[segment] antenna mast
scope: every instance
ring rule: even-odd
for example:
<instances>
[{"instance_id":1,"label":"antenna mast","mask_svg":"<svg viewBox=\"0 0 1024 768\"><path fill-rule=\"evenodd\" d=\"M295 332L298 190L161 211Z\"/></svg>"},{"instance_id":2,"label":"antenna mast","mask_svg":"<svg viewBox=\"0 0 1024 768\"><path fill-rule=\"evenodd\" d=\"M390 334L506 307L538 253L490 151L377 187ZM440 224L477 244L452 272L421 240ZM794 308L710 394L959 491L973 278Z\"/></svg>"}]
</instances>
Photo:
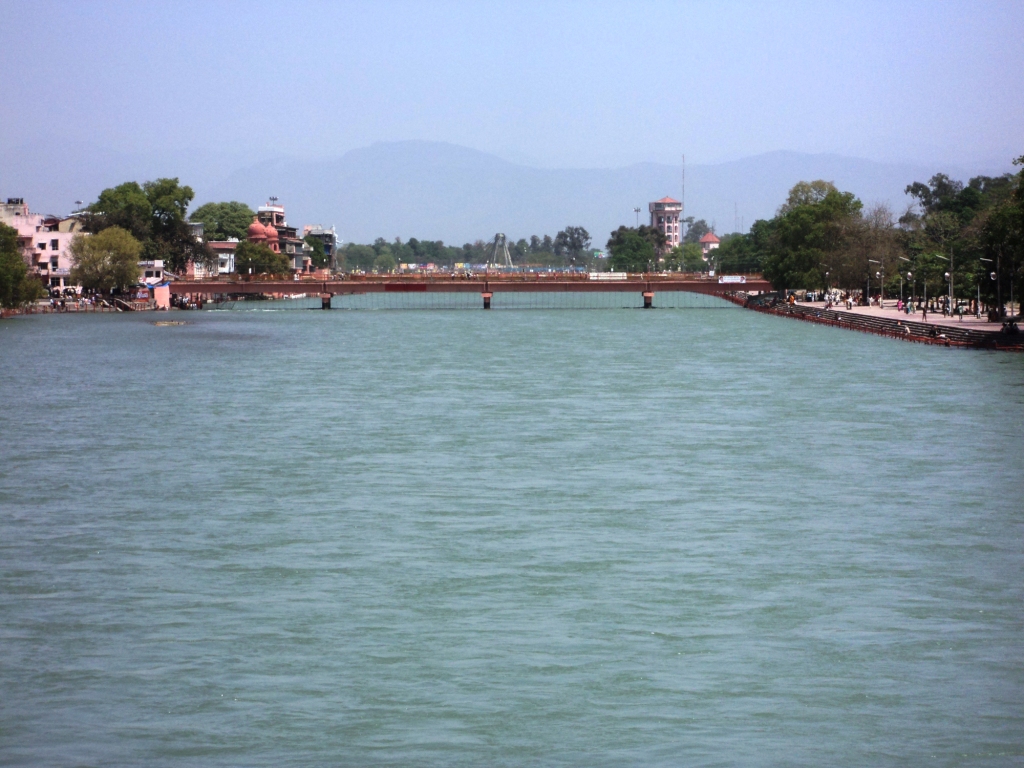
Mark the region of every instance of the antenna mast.
<instances>
[{"instance_id":1,"label":"antenna mast","mask_svg":"<svg viewBox=\"0 0 1024 768\"><path fill-rule=\"evenodd\" d=\"M682 165L681 188L681 202L680 219L684 218L685 214L685 153L682 156Z\"/></svg>"}]
</instances>

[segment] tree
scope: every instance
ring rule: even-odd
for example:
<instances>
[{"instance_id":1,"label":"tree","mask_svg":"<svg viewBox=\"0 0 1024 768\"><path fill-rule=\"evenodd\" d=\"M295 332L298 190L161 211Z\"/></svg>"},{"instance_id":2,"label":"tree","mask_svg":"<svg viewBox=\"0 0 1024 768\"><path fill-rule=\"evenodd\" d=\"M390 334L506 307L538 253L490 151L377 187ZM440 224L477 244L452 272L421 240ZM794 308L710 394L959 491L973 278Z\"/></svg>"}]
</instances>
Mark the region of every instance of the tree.
<instances>
[{"instance_id":1,"label":"tree","mask_svg":"<svg viewBox=\"0 0 1024 768\"><path fill-rule=\"evenodd\" d=\"M304 238L304 242L312 248L311 259L314 267L320 269L328 266L328 258L325 251L323 243L320 239L312 235L308 235Z\"/></svg>"},{"instance_id":2,"label":"tree","mask_svg":"<svg viewBox=\"0 0 1024 768\"><path fill-rule=\"evenodd\" d=\"M135 182L129 182L102 191L97 201L89 206L85 221L86 230L97 233L111 227L121 227L143 243L143 257L148 260L162 260L169 271L182 273L190 262L210 267L216 266L217 259L210 249L193 237L185 217L194 193L190 187L180 185L178 178L162 178L139 185Z\"/></svg>"},{"instance_id":3,"label":"tree","mask_svg":"<svg viewBox=\"0 0 1024 768\"><path fill-rule=\"evenodd\" d=\"M832 189L819 200L800 204L779 213L773 221L772 231L764 261L764 275L778 289L820 287L824 281L823 263L827 264L832 256L842 252L847 245L852 223L858 220L862 204L852 193L842 193ZM791 191L790 198L798 199L799 195Z\"/></svg>"},{"instance_id":4,"label":"tree","mask_svg":"<svg viewBox=\"0 0 1024 768\"><path fill-rule=\"evenodd\" d=\"M175 225L185 221L188 207L194 197L194 193L190 186L180 186L178 178L161 178L154 181L148 181L143 184L143 189L152 208L152 222L155 236L159 236L166 232L174 231Z\"/></svg>"},{"instance_id":5,"label":"tree","mask_svg":"<svg viewBox=\"0 0 1024 768\"><path fill-rule=\"evenodd\" d=\"M555 253L567 255L573 265L584 251L590 246L591 238L586 229L580 226L568 226L557 234L555 240Z\"/></svg>"},{"instance_id":6,"label":"tree","mask_svg":"<svg viewBox=\"0 0 1024 768\"><path fill-rule=\"evenodd\" d=\"M368 271L372 269L374 260L377 255L375 251L372 247L367 245L349 244L341 251L346 268L350 270L357 270Z\"/></svg>"},{"instance_id":7,"label":"tree","mask_svg":"<svg viewBox=\"0 0 1024 768\"><path fill-rule=\"evenodd\" d=\"M681 246L682 254L681 263L683 270L689 272L696 272L705 270L706 263L704 262L702 249L700 245L696 243L686 243Z\"/></svg>"},{"instance_id":8,"label":"tree","mask_svg":"<svg viewBox=\"0 0 1024 768\"><path fill-rule=\"evenodd\" d=\"M129 232L132 236L141 241L147 239L151 233L153 213L153 207L143 188L137 182L126 182L116 187L104 189L100 194L97 201L88 206L84 221L85 229L90 232L97 233L109 227L119 227Z\"/></svg>"},{"instance_id":9,"label":"tree","mask_svg":"<svg viewBox=\"0 0 1024 768\"><path fill-rule=\"evenodd\" d=\"M786 201L779 209L778 214L784 214L800 206L811 205L822 202L830 192L838 191L833 183L822 180L816 180L809 182L803 181L799 182L791 188Z\"/></svg>"},{"instance_id":10,"label":"tree","mask_svg":"<svg viewBox=\"0 0 1024 768\"><path fill-rule=\"evenodd\" d=\"M20 252L16 230L0 222L0 308L11 309L21 306L44 296L46 292L40 281L29 274L27 266Z\"/></svg>"},{"instance_id":11,"label":"tree","mask_svg":"<svg viewBox=\"0 0 1024 768\"><path fill-rule=\"evenodd\" d=\"M389 252L382 252L374 259L373 266L376 271L383 273L389 273L394 271L396 267L396 263L391 253Z\"/></svg>"},{"instance_id":12,"label":"tree","mask_svg":"<svg viewBox=\"0 0 1024 768\"><path fill-rule=\"evenodd\" d=\"M647 225L640 225L638 229L636 230L640 237L648 241L656 252L662 252L667 244L667 238L664 232L660 228Z\"/></svg>"},{"instance_id":13,"label":"tree","mask_svg":"<svg viewBox=\"0 0 1024 768\"><path fill-rule=\"evenodd\" d=\"M686 221L689 225L683 240L686 243L699 243L701 237L710 232L711 228L704 219L699 219L695 221L690 216Z\"/></svg>"},{"instance_id":14,"label":"tree","mask_svg":"<svg viewBox=\"0 0 1024 768\"><path fill-rule=\"evenodd\" d=\"M653 263L655 258L655 249L651 242L640 235L637 229L621 226L611 234L606 246L611 254L609 261L612 270L617 271L638 273L647 271Z\"/></svg>"},{"instance_id":15,"label":"tree","mask_svg":"<svg viewBox=\"0 0 1024 768\"><path fill-rule=\"evenodd\" d=\"M142 244L126 230L120 227L107 227L97 234L89 236L79 235L72 239L69 249L74 262L70 277L72 283L80 285L85 289L108 292L114 289L123 290L139 282L139 260L142 250Z\"/></svg>"},{"instance_id":16,"label":"tree","mask_svg":"<svg viewBox=\"0 0 1024 768\"><path fill-rule=\"evenodd\" d=\"M235 272L244 275L285 275L291 272L291 268L288 259L284 254L276 253L263 243L240 242L235 252Z\"/></svg>"},{"instance_id":17,"label":"tree","mask_svg":"<svg viewBox=\"0 0 1024 768\"><path fill-rule=\"evenodd\" d=\"M247 235L247 229L256 214L246 204L235 201L217 203L208 203L201 206L192 213L189 218L191 222L202 222L204 226L204 233L207 240L226 240L233 237L243 241Z\"/></svg>"}]
</instances>

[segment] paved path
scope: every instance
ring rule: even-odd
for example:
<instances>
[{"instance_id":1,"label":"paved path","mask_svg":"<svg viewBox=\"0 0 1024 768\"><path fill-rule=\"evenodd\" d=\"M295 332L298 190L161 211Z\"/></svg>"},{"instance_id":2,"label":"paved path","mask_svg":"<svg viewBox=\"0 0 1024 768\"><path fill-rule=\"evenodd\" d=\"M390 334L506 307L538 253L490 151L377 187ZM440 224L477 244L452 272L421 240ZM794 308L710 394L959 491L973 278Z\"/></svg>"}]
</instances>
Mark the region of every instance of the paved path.
<instances>
[{"instance_id":1,"label":"paved path","mask_svg":"<svg viewBox=\"0 0 1024 768\"><path fill-rule=\"evenodd\" d=\"M885 308L873 307L854 306L852 310L847 310L845 304L836 304L833 309L854 314L897 320L909 320L915 322L926 322L930 325L943 326L949 326L989 332L998 332L1001 328L1001 323L989 323L984 315L978 320L973 314L964 314L962 321L957 316L951 317L944 317L941 312L928 312L927 319L923 321L921 311L908 315L897 310L893 301L891 307L887 301ZM812 306L824 309L825 302L798 302L798 306Z\"/></svg>"}]
</instances>

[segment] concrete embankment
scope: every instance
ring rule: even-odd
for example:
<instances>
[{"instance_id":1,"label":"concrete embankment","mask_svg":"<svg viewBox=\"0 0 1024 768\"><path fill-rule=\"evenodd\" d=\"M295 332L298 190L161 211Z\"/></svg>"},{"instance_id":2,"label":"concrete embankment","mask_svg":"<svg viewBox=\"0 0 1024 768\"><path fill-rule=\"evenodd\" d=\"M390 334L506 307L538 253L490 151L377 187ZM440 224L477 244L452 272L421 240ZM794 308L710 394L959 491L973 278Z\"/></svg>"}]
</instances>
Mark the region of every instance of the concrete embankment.
<instances>
[{"instance_id":1,"label":"concrete embankment","mask_svg":"<svg viewBox=\"0 0 1024 768\"><path fill-rule=\"evenodd\" d=\"M741 293L737 293L726 298L749 309L763 313L788 317L814 323L890 337L906 341L951 347L1024 351L1024 335L1001 332L997 330L989 331L901 319L894 319L870 316L839 310L827 310L819 307L782 303L773 305L771 301Z\"/></svg>"}]
</instances>

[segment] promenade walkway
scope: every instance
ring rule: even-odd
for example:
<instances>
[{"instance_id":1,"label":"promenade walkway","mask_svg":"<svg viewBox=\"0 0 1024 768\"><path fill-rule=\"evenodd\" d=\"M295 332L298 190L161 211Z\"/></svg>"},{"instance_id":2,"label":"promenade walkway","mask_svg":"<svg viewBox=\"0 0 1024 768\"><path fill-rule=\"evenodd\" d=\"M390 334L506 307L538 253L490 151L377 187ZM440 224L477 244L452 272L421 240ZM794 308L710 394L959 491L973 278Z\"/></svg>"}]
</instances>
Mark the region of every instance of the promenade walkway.
<instances>
[{"instance_id":1,"label":"promenade walkway","mask_svg":"<svg viewBox=\"0 0 1024 768\"><path fill-rule=\"evenodd\" d=\"M881 318L895 321L920 323L925 322L929 325L975 330L985 332L998 332L1001 328L1001 322L990 323L984 314L980 319L971 314L964 313L962 322L958 315L951 317L943 316L941 311L935 312L929 311L924 321L921 312L907 314L896 309L895 300L890 303L888 300L883 308L875 306L854 306L851 310L847 310L845 304L838 304L833 306L833 310L866 317ZM797 306L824 309L826 302L797 302Z\"/></svg>"}]
</instances>

